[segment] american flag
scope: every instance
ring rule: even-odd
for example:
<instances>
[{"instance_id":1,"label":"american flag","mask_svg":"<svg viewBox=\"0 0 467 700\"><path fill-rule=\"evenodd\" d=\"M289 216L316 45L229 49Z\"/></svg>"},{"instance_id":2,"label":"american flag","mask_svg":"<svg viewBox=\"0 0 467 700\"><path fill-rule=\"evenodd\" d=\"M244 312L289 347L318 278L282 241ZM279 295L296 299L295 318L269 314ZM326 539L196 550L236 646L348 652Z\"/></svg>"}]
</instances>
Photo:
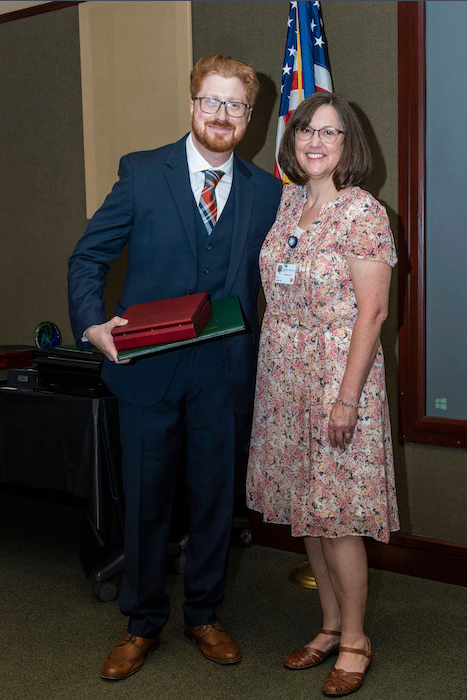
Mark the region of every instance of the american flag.
<instances>
[{"instance_id":1,"label":"american flag","mask_svg":"<svg viewBox=\"0 0 467 700\"><path fill-rule=\"evenodd\" d=\"M277 157L281 140L287 123L296 108L302 100L319 90L332 91L332 81L329 66L324 28L320 8L320 2L304 0L290 2L286 48L283 66L280 108L276 142L275 175L282 180L283 174L277 162Z\"/></svg>"}]
</instances>

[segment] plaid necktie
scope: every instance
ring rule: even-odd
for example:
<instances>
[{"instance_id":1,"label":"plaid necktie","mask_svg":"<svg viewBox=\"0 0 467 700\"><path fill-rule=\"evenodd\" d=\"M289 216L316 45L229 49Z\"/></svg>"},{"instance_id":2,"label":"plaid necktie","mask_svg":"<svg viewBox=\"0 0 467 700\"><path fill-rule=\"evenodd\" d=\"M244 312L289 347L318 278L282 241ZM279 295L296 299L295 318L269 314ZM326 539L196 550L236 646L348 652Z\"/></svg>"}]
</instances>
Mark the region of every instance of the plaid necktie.
<instances>
[{"instance_id":1,"label":"plaid necktie","mask_svg":"<svg viewBox=\"0 0 467 700\"><path fill-rule=\"evenodd\" d=\"M200 197L199 206L200 213L208 235L210 235L217 219L217 205L215 193L215 188L225 173L223 171L209 170L205 170L205 183Z\"/></svg>"}]
</instances>

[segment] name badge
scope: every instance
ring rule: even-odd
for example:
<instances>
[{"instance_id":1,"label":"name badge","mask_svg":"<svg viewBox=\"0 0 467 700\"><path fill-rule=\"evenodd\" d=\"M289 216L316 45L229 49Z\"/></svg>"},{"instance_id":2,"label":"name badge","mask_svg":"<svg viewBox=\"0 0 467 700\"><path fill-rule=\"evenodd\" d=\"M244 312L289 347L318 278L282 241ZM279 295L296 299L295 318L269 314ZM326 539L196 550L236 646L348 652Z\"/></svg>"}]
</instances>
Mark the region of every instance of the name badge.
<instances>
[{"instance_id":1,"label":"name badge","mask_svg":"<svg viewBox=\"0 0 467 700\"><path fill-rule=\"evenodd\" d=\"M294 284L294 282L296 271L296 265L294 264L276 263L275 283L282 284Z\"/></svg>"}]
</instances>

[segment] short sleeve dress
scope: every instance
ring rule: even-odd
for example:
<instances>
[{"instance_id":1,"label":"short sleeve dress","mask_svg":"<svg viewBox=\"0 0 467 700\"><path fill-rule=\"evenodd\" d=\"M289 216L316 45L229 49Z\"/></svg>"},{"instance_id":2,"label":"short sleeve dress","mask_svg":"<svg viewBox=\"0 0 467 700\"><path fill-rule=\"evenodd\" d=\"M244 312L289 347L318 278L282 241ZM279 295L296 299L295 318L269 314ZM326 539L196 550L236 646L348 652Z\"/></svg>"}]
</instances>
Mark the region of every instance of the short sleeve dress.
<instances>
[{"instance_id":1,"label":"short sleeve dress","mask_svg":"<svg viewBox=\"0 0 467 700\"><path fill-rule=\"evenodd\" d=\"M247 479L247 503L250 509L262 512L265 522L290 524L292 536L340 537L347 535L363 535L387 543L391 532L399 529L388 404L386 394L383 352L380 345L364 386L359 404L358 419L352 442L344 451L331 448L327 434L330 411L337 397L344 372L357 309L347 258L351 256L384 262L393 267L397 261L394 244L385 208L364 190L354 187L323 206L317 220L301 234L294 249L288 245L289 236L296 234L306 195L303 187L288 184L284 189L277 218L264 243L260 257L260 268L267 305L262 327L259 352L255 404ZM275 283L276 263L289 263L296 266L294 284Z\"/></svg>"}]
</instances>

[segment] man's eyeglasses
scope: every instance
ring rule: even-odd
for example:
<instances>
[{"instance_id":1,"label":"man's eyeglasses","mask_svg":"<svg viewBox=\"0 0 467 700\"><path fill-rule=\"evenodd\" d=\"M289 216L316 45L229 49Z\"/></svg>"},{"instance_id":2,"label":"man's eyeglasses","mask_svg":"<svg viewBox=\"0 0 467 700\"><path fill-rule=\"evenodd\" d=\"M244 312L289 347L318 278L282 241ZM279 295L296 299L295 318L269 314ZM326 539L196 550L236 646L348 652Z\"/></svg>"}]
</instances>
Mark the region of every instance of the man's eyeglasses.
<instances>
[{"instance_id":1,"label":"man's eyeglasses","mask_svg":"<svg viewBox=\"0 0 467 700\"><path fill-rule=\"evenodd\" d=\"M344 134L346 132L330 127L326 127L319 129L314 129L308 126L303 127L295 127L295 134L296 138L302 141L310 141L316 131L317 132L322 143L330 144L335 142L340 134Z\"/></svg>"},{"instance_id":2,"label":"man's eyeglasses","mask_svg":"<svg viewBox=\"0 0 467 700\"><path fill-rule=\"evenodd\" d=\"M199 101L201 110L205 113L212 114L216 114L222 105L224 105L227 115L233 117L243 117L250 105L241 102L231 101L221 101L221 100L209 97L196 97L194 99Z\"/></svg>"}]
</instances>

